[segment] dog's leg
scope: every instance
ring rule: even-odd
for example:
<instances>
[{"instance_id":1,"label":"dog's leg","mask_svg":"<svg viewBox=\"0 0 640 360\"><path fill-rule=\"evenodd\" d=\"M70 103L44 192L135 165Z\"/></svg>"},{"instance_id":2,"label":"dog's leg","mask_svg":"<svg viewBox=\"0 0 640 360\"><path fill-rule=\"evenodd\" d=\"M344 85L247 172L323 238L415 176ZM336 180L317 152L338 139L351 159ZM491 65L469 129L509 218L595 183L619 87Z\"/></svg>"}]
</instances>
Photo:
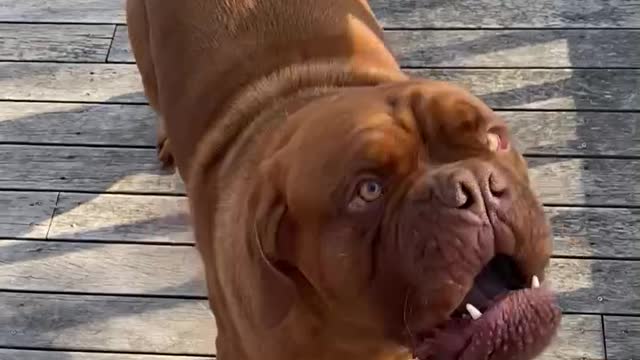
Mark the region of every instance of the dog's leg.
<instances>
[{"instance_id":1,"label":"dog's leg","mask_svg":"<svg viewBox=\"0 0 640 360\"><path fill-rule=\"evenodd\" d=\"M174 159L170 150L170 142L168 138L163 118L159 111L157 82L151 48L151 43L147 13L146 4L145 0L128 0L126 5L128 29L129 38L133 52L141 77L145 94L152 108L159 114L156 123L156 142L158 158L165 168L173 168L174 164Z\"/></svg>"}]
</instances>

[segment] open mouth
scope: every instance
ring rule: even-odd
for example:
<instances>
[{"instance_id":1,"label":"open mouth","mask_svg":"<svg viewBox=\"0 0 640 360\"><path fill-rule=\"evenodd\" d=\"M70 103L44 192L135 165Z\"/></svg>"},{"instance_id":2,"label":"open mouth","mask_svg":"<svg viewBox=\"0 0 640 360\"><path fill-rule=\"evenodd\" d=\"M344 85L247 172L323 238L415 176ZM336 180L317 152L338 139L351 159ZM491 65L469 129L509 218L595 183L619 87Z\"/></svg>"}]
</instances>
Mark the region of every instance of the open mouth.
<instances>
[{"instance_id":1,"label":"open mouth","mask_svg":"<svg viewBox=\"0 0 640 360\"><path fill-rule=\"evenodd\" d=\"M499 255L490 262L474 280L474 285L457 308L451 315L450 319L436 328L420 334L418 345L414 350L414 355L421 360L525 360L534 358L548 346L556 333L561 319L561 312L551 291L542 286L537 276L533 275L530 279L524 280L510 257Z\"/></svg>"}]
</instances>

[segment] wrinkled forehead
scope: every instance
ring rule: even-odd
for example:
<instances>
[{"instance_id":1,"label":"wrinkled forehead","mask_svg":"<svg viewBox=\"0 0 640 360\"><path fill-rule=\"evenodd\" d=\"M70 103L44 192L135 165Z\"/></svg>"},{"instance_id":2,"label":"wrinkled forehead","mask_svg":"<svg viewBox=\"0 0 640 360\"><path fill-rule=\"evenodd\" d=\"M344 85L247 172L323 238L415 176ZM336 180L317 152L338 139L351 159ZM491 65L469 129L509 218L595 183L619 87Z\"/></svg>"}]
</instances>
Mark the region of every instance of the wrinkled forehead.
<instances>
[{"instance_id":1,"label":"wrinkled forehead","mask_svg":"<svg viewBox=\"0 0 640 360\"><path fill-rule=\"evenodd\" d=\"M414 121L409 117L399 116L393 94L389 89L381 88L358 88L345 91L337 95L325 98L305 108L296 115L304 124L304 129L299 130L301 146L308 146L309 155L329 157L336 165L357 159L364 163L368 161L379 165L387 163L393 158L405 156L408 149L416 145L416 127Z\"/></svg>"},{"instance_id":2,"label":"wrinkled forehead","mask_svg":"<svg viewBox=\"0 0 640 360\"><path fill-rule=\"evenodd\" d=\"M506 128L501 120L481 101L460 89L439 83L417 83L350 89L314 102L289 116L295 130L287 141L286 159L283 163L291 180L287 190L292 198L306 199L305 203L313 203L315 208L328 208L331 201L328 194L364 173L396 177L403 177L409 175L422 165L453 162L482 154L489 156L487 136L489 130L496 129L506 137Z\"/></svg>"},{"instance_id":3,"label":"wrinkled forehead","mask_svg":"<svg viewBox=\"0 0 640 360\"><path fill-rule=\"evenodd\" d=\"M415 82L348 90L321 100L306 108L297 115L303 118L307 129L301 132L306 138L305 142L312 145L316 150L330 156L338 156L346 160L350 154L381 163L385 163L396 156L407 156L407 151L417 146L428 149L431 155L444 158L440 160L446 161L446 155L474 148L484 148L486 131L493 130L505 137L507 131L503 121L481 101L465 91L449 84L436 82Z\"/></svg>"}]
</instances>

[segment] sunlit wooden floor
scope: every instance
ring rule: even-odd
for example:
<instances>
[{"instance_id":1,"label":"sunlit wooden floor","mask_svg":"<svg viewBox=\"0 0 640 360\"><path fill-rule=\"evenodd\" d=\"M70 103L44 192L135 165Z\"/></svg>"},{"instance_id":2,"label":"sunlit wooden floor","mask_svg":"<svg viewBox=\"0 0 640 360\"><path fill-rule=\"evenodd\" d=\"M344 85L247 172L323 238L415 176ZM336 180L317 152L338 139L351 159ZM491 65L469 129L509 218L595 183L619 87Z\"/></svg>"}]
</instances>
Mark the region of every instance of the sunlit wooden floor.
<instances>
[{"instance_id":1,"label":"sunlit wooden floor","mask_svg":"<svg viewBox=\"0 0 640 360\"><path fill-rule=\"evenodd\" d=\"M153 114L148 108L127 42L123 6L120 0L0 0L0 360L181 360L213 357L216 328L208 309L199 261L187 226L184 190L176 176L163 172L155 160ZM559 338L543 359L640 359L640 52L640 3L636 0L515 0L508 2L493 0L374 0L371 5L384 26L389 44L409 73L463 84L484 99L507 118L530 162L532 177L554 226L556 248L551 270L553 285L559 292L566 315Z\"/></svg>"}]
</instances>

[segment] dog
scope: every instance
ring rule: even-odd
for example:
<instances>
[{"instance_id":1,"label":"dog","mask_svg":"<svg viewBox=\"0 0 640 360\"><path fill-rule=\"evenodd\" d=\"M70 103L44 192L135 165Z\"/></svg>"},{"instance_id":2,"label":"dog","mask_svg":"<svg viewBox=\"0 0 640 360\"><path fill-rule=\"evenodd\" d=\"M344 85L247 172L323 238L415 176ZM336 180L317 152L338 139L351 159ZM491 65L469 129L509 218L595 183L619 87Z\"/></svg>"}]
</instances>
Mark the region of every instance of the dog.
<instances>
[{"instance_id":1,"label":"dog","mask_svg":"<svg viewBox=\"0 0 640 360\"><path fill-rule=\"evenodd\" d=\"M383 34L366 0L194 0L174 1L128 0L126 7L130 41L148 100L158 114L158 156L165 165L175 167L186 184L197 247L203 259L210 305L217 321L216 357L222 360L435 359L533 359L549 345L559 326L562 316L552 292L542 285L552 249L549 225L530 183L525 160L515 147L505 122L477 97L451 84L406 76L385 44Z\"/></svg>"}]
</instances>

